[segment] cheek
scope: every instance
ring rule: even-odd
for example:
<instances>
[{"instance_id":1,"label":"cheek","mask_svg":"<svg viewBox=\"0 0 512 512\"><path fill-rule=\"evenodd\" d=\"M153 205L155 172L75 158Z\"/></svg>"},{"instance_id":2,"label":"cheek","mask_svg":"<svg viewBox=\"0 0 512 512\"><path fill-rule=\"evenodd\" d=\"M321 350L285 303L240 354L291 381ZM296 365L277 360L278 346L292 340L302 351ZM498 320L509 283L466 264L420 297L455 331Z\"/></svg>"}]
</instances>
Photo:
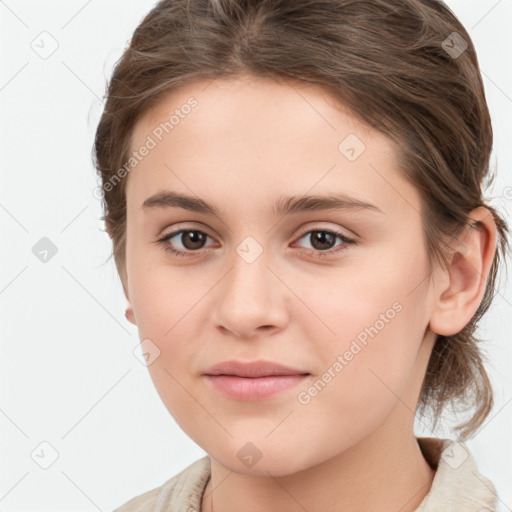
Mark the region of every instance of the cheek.
<instances>
[{"instance_id":1,"label":"cheek","mask_svg":"<svg viewBox=\"0 0 512 512\"><path fill-rule=\"evenodd\" d=\"M385 333L390 336L394 329L398 329L414 344L414 337L423 332L427 305L423 299L425 279L428 274L426 258L417 248L405 247L398 249L390 243L388 248L380 250L376 257L360 259L350 257L338 268L320 270L311 277L306 278L302 275L286 275L288 281L294 283L294 293L305 302L312 314L296 316L302 327L309 330L305 335L305 340L314 340L317 348L325 349L328 355L332 347L339 351L348 350L353 339L358 339L363 344L374 337L383 339Z\"/></svg>"},{"instance_id":2,"label":"cheek","mask_svg":"<svg viewBox=\"0 0 512 512\"><path fill-rule=\"evenodd\" d=\"M371 405L376 413L385 409L396 400L394 393L400 395L406 391L408 381L415 370L416 361L428 322L428 310L425 298L425 287L426 261L420 253L414 257L401 259L391 257L363 272L356 272L339 278L343 285L343 290L336 289L336 280L328 286L320 281L315 288L315 293L308 296L308 303L314 311L321 312L321 319L334 332L327 336L314 336L313 321L307 339L312 341L311 352L320 358L316 368L320 381L310 394L305 390L304 401L316 402L327 411L329 403L338 403L342 411L350 411L349 418L374 414L360 405ZM320 323L315 319L316 333ZM339 418L345 418L345 412Z\"/></svg>"},{"instance_id":3,"label":"cheek","mask_svg":"<svg viewBox=\"0 0 512 512\"><path fill-rule=\"evenodd\" d=\"M171 336L173 327L182 321L187 322L188 318L187 312L192 310L200 301L203 294L214 284L213 275L210 286L204 272L194 272L192 266L186 267L181 267L165 263L162 257L149 259L135 250L129 262L129 291L132 305L135 312L140 334L149 337L154 336L158 338Z\"/></svg>"},{"instance_id":4,"label":"cheek","mask_svg":"<svg viewBox=\"0 0 512 512\"><path fill-rule=\"evenodd\" d=\"M394 295L383 300L367 301L363 305L351 303L343 311L339 311L337 323L333 325L337 333L336 338L328 342L324 340L313 340L312 352L318 358L315 373L320 378L319 389L323 389L322 382L334 392L340 392L346 399L348 403L355 405L367 395L383 389L384 384L378 382L379 378L392 387L406 381L414 365L426 326L418 320L417 305L410 298L391 301Z\"/></svg>"},{"instance_id":5,"label":"cheek","mask_svg":"<svg viewBox=\"0 0 512 512\"><path fill-rule=\"evenodd\" d=\"M394 302L395 308L385 309L376 308L377 312L384 313L384 320L374 321L374 315L367 315L368 320L362 329L350 328L356 335L344 337L329 347L325 347L321 354L323 366L308 385L298 390L295 405L295 422L307 431L315 432L317 438L330 439L331 442L321 443L315 456L320 460L328 457L332 450L343 451L379 427L396 407L403 409L402 414L414 416L415 405L409 397L411 385L416 379L418 350L422 339L423 328L415 325L414 304L401 301L400 305ZM345 317L347 325L352 319Z\"/></svg>"},{"instance_id":6,"label":"cheek","mask_svg":"<svg viewBox=\"0 0 512 512\"><path fill-rule=\"evenodd\" d=\"M166 401L168 406L174 408L175 404L179 407L180 398L183 393L179 383L191 377L190 372L195 369L194 362L200 351L199 340L204 340L205 336L200 334L205 325L205 296L218 279L217 275L211 276L192 272L190 267L186 270L161 264L149 264L141 260L137 266L134 258L130 276L130 291L140 339L149 339L158 347L159 355L148 368L159 392L173 398L172 404Z\"/></svg>"}]
</instances>

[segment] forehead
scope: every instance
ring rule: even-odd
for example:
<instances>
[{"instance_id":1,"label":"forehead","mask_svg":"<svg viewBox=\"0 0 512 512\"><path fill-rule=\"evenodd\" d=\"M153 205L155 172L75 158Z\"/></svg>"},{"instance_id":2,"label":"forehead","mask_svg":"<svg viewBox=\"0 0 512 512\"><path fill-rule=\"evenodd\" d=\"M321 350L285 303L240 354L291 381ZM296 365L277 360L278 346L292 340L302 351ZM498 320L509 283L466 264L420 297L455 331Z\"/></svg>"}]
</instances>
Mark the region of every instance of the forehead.
<instances>
[{"instance_id":1,"label":"forehead","mask_svg":"<svg viewBox=\"0 0 512 512\"><path fill-rule=\"evenodd\" d=\"M237 130L244 124L250 129L254 138L259 137L266 132L269 140L279 134L297 137L301 134L310 137L312 129L327 137L338 130L341 116L343 118L344 128L351 128L363 138L375 131L357 119L357 116L319 85L291 79L275 79L245 75L240 77L198 81L179 88L163 96L139 119L134 128L132 136L132 148L143 142L143 136L163 128L162 138L169 134L178 135L184 125L194 128L198 137L203 142L210 136L220 135L230 129ZM391 146L390 141L382 137L381 144Z\"/></svg>"},{"instance_id":2,"label":"forehead","mask_svg":"<svg viewBox=\"0 0 512 512\"><path fill-rule=\"evenodd\" d=\"M270 195L274 189L294 195L306 194L312 188L317 193L336 188L356 196L379 198L380 205L396 203L398 193L386 181L399 182L403 188L409 185L397 170L397 153L391 140L381 133L364 124L319 85L295 81L276 81L270 78L245 77L236 79L220 79L197 82L173 91L164 97L137 122L133 132L131 149L137 152L150 138L154 146L129 175L127 194L135 194L139 200L157 192L157 188L178 189L182 192L217 196L229 201L230 194L226 187L249 198L257 199ZM416 193L409 187L408 195Z\"/></svg>"}]
</instances>

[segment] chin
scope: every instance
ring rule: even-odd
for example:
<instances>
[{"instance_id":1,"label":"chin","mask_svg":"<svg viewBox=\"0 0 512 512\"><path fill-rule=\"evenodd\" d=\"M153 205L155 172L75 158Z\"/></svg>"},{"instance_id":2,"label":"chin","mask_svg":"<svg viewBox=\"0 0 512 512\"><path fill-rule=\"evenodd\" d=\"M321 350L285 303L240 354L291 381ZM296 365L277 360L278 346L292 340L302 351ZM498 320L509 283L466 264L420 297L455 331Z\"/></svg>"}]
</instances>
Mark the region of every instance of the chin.
<instances>
[{"instance_id":1,"label":"chin","mask_svg":"<svg viewBox=\"0 0 512 512\"><path fill-rule=\"evenodd\" d=\"M229 446L217 446L214 450L203 448L213 459L227 469L236 473L253 476L284 476L294 474L310 467L321 461L314 460L314 456L305 450L303 443L287 447L273 445L269 440L257 442L231 440Z\"/></svg>"}]
</instances>

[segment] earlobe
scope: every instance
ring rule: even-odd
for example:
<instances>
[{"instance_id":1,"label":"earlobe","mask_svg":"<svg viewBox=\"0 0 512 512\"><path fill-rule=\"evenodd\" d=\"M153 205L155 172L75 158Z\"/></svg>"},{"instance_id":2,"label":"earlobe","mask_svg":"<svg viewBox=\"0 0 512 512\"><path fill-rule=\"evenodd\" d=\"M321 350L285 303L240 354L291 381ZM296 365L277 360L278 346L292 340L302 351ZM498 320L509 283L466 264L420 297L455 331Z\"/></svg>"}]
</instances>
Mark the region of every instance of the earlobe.
<instances>
[{"instance_id":1,"label":"earlobe","mask_svg":"<svg viewBox=\"0 0 512 512\"><path fill-rule=\"evenodd\" d=\"M127 298L127 304L125 312L125 316L132 324L137 325L136 322L135 316L130 302Z\"/></svg>"},{"instance_id":2,"label":"earlobe","mask_svg":"<svg viewBox=\"0 0 512 512\"><path fill-rule=\"evenodd\" d=\"M455 244L452 248L448 265L444 271L443 279L439 284L435 292L435 307L430 318L430 329L438 335L450 336L459 332L468 324L480 305L484 295L490 270L493 262L496 251L497 228L491 212L486 207L480 207L469 213L468 224L457 238Z\"/></svg>"}]
</instances>

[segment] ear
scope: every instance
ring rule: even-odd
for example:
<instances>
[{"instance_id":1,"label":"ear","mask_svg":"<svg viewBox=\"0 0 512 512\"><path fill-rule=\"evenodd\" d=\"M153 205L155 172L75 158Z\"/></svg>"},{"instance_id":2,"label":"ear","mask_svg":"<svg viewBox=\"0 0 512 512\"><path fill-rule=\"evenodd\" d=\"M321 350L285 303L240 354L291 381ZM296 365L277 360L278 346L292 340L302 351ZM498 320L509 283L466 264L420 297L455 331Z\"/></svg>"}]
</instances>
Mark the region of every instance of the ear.
<instances>
[{"instance_id":1,"label":"ear","mask_svg":"<svg viewBox=\"0 0 512 512\"><path fill-rule=\"evenodd\" d=\"M125 316L129 322L130 321L132 324L137 325L136 322L136 321L132 306L128 298L127 299L127 304L125 312Z\"/></svg>"},{"instance_id":2,"label":"ear","mask_svg":"<svg viewBox=\"0 0 512 512\"><path fill-rule=\"evenodd\" d=\"M125 312L125 316L128 321L135 325L137 325L133 309L129 298L127 282L126 267L122 267L120 270L119 275L124 294L127 301Z\"/></svg>"},{"instance_id":3,"label":"ear","mask_svg":"<svg viewBox=\"0 0 512 512\"><path fill-rule=\"evenodd\" d=\"M457 245L451 252L448 267L444 269L442 278L436 283L435 302L430 321L430 329L437 334L447 336L457 334L468 324L480 305L485 292L488 277L496 251L497 229L492 213L486 207L479 207L469 213L468 224L456 239Z\"/></svg>"}]
</instances>

